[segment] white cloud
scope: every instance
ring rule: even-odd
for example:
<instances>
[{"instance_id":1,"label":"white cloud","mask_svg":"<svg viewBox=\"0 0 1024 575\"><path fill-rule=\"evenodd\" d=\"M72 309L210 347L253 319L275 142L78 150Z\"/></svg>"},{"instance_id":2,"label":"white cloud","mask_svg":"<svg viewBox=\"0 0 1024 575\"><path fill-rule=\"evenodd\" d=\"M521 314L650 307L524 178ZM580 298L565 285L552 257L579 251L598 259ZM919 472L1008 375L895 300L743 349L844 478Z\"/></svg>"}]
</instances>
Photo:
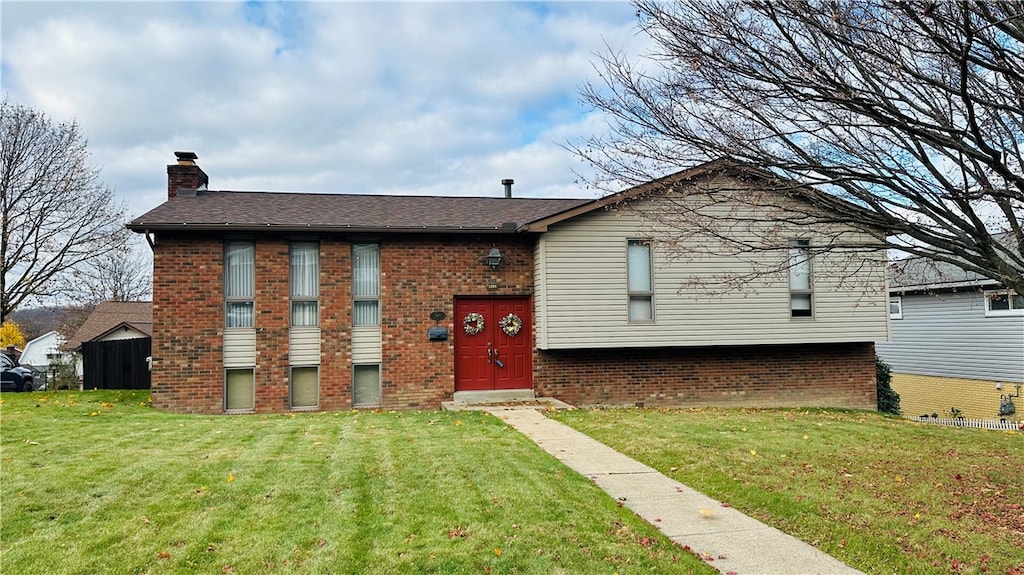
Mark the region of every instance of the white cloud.
<instances>
[{"instance_id":1,"label":"white cloud","mask_svg":"<svg viewBox=\"0 0 1024 575\"><path fill-rule=\"evenodd\" d=\"M166 170L175 150L194 150L211 178L211 188L326 192L500 195L502 177L516 178L516 195L591 197L592 193L574 184L573 169L585 169L560 144L604 127L577 102L578 89L593 72L591 63L606 44L636 50L643 44L635 32L633 10L625 3L191 3L5 3L3 17L3 91L10 99L42 110L58 121L77 119L89 139L91 153L105 180L126 199L134 216L164 201Z\"/></svg>"}]
</instances>

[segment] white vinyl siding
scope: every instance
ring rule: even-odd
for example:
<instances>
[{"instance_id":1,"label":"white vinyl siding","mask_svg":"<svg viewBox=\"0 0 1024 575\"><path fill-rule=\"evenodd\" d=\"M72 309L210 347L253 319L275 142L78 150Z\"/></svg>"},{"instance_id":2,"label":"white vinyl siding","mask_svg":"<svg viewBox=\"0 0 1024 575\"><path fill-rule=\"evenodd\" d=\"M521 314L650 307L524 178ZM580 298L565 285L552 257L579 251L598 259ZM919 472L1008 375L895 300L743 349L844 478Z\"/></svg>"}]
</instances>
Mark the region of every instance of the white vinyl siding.
<instances>
[{"instance_id":1,"label":"white vinyl siding","mask_svg":"<svg viewBox=\"0 0 1024 575\"><path fill-rule=\"evenodd\" d=\"M876 345L879 356L892 367L892 372L944 377L1024 383L1024 320L1019 316L986 316L986 303L982 293L965 288L966 291L902 295L902 321L892 322L890 342L879 341Z\"/></svg>"},{"instance_id":2,"label":"white vinyl siding","mask_svg":"<svg viewBox=\"0 0 1024 575\"><path fill-rule=\"evenodd\" d=\"M655 237L666 230L652 230L652 224L629 210L595 211L549 227L534 251L539 263L535 277L537 345L543 349L600 348L812 343L885 340L887 333L888 295L885 288L885 254L881 252L874 256L837 252L815 255L815 321L793 321L790 314L790 287L788 274L783 271L748 290L711 294L707 289L693 286L693 279L709 279L740 271L736 258L729 254L672 259L656 244L653 253L654 298L657 303L657 322L629 322L623 287L627 281L627 265L624 244L633 237ZM788 256L786 249L760 254L783 264ZM855 282L841 279L856 271Z\"/></svg>"},{"instance_id":3,"label":"white vinyl siding","mask_svg":"<svg viewBox=\"0 0 1024 575\"><path fill-rule=\"evenodd\" d=\"M223 363L225 368L248 367L255 367L256 359L256 333L254 328L225 328L223 335Z\"/></svg>"},{"instance_id":4,"label":"white vinyl siding","mask_svg":"<svg viewBox=\"0 0 1024 575\"><path fill-rule=\"evenodd\" d=\"M365 363L380 363L382 360L382 339L380 326L354 326L352 329L352 362L356 364Z\"/></svg>"},{"instance_id":5,"label":"white vinyl siding","mask_svg":"<svg viewBox=\"0 0 1024 575\"><path fill-rule=\"evenodd\" d=\"M316 365L320 364L321 349L320 345L321 339L321 332L319 327L292 327L289 332L289 363L292 365Z\"/></svg>"}]
</instances>

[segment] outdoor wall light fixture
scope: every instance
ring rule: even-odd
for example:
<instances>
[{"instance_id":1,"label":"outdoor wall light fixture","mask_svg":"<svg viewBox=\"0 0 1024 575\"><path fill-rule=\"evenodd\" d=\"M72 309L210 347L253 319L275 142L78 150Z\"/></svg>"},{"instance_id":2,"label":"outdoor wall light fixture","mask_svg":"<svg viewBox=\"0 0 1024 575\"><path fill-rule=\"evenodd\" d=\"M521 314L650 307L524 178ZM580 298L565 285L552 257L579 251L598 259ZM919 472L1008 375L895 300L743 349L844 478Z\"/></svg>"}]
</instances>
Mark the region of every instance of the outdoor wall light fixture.
<instances>
[{"instance_id":1,"label":"outdoor wall light fixture","mask_svg":"<svg viewBox=\"0 0 1024 575\"><path fill-rule=\"evenodd\" d=\"M486 262L493 271L498 267L501 262L502 254L497 247L492 247L486 257Z\"/></svg>"}]
</instances>

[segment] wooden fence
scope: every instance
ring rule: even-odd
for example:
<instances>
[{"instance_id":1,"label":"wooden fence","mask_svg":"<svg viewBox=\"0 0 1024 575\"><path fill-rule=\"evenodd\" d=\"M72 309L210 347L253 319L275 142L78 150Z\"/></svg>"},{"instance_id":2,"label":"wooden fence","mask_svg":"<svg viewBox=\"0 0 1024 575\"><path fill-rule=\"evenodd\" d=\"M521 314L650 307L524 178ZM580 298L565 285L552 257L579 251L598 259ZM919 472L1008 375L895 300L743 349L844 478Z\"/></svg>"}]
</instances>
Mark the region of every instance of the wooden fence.
<instances>
[{"instance_id":1,"label":"wooden fence","mask_svg":"<svg viewBox=\"0 0 1024 575\"><path fill-rule=\"evenodd\" d=\"M151 337L134 339L93 342L86 342L82 344L83 367L83 389L149 389L151 385L150 373L147 358L151 353Z\"/></svg>"}]
</instances>

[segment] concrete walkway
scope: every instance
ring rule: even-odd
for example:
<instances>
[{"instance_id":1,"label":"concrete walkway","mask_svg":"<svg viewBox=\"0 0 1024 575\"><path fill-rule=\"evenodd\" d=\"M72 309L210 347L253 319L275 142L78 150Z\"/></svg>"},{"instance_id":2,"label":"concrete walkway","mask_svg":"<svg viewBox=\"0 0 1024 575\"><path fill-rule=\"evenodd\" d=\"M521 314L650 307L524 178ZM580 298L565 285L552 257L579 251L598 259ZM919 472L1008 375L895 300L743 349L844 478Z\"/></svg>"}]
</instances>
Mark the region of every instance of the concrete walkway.
<instances>
[{"instance_id":1,"label":"concrete walkway","mask_svg":"<svg viewBox=\"0 0 1024 575\"><path fill-rule=\"evenodd\" d=\"M488 411L528 437L550 454L580 474L592 480L614 498L656 527L680 546L688 547L721 573L799 575L852 575L861 573L810 545L753 519L662 474L559 422L549 419L535 409L506 409L495 407Z\"/></svg>"}]
</instances>

